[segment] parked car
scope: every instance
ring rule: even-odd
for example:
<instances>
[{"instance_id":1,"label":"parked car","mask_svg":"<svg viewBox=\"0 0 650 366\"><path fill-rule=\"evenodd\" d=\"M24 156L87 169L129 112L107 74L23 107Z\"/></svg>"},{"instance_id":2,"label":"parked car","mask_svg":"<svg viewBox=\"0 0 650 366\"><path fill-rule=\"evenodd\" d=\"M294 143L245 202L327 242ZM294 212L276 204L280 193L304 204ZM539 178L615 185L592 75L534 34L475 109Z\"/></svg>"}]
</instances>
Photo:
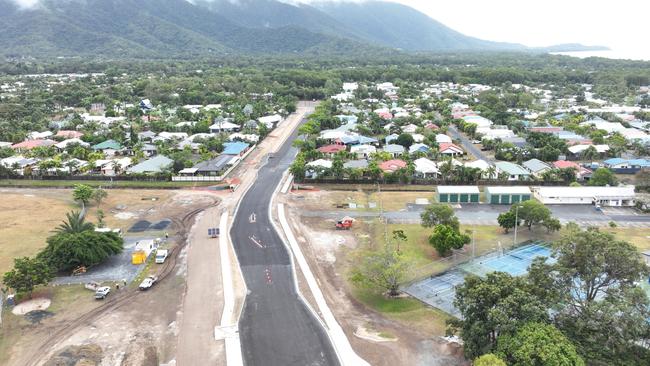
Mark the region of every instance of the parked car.
<instances>
[{"instance_id":1,"label":"parked car","mask_svg":"<svg viewBox=\"0 0 650 366\"><path fill-rule=\"evenodd\" d=\"M147 290L153 286L156 282L157 281L157 277L153 276L148 276L140 283L139 288L141 290Z\"/></svg>"},{"instance_id":2,"label":"parked car","mask_svg":"<svg viewBox=\"0 0 650 366\"><path fill-rule=\"evenodd\" d=\"M95 299L102 299L102 300L106 298L110 292L111 288L107 286L103 286L98 288L95 293Z\"/></svg>"},{"instance_id":3,"label":"parked car","mask_svg":"<svg viewBox=\"0 0 650 366\"><path fill-rule=\"evenodd\" d=\"M164 263L168 255L168 250L164 249L159 249L156 251L155 262L156 264L160 264Z\"/></svg>"}]
</instances>

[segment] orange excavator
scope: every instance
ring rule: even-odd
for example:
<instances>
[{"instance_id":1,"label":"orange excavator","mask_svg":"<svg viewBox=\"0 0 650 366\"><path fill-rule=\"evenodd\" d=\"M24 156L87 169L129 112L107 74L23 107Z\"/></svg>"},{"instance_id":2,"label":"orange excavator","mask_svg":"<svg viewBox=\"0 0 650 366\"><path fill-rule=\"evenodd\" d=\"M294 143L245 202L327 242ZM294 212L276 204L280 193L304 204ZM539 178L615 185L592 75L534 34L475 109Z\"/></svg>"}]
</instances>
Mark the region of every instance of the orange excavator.
<instances>
[{"instance_id":1,"label":"orange excavator","mask_svg":"<svg viewBox=\"0 0 650 366\"><path fill-rule=\"evenodd\" d=\"M336 222L336 226L335 226L337 230L350 230L354 221L354 219L350 217L347 216Z\"/></svg>"}]
</instances>

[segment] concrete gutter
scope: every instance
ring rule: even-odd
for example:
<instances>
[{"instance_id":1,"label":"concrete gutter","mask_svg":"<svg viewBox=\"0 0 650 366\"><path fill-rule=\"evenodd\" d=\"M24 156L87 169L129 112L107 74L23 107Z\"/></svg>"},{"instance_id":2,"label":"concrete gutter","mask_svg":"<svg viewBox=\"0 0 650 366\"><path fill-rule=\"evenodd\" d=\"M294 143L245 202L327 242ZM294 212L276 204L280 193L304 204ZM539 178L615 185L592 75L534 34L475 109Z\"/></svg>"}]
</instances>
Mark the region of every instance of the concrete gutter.
<instances>
[{"instance_id":1,"label":"concrete gutter","mask_svg":"<svg viewBox=\"0 0 650 366\"><path fill-rule=\"evenodd\" d=\"M291 229L286 218L284 204L280 203L278 206L278 216L283 230L300 269L304 276L326 325L326 330L339 357L343 366L363 366L370 364L356 354L342 328L337 321L328 305L315 277L309 266Z\"/></svg>"},{"instance_id":2,"label":"concrete gutter","mask_svg":"<svg viewBox=\"0 0 650 366\"><path fill-rule=\"evenodd\" d=\"M241 312L236 312L235 305L235 297L233 285L232 266L229 250L230 242L228 234L228 212L224 211L221 215L219 229L220 227L219 245L224 303L220 326L215 328L215 340L223 339L225 341L226 363L229 366L236 366L243 365L243 360L240 340L238 330L238 314Z\"/></svg>"}]
</instances>

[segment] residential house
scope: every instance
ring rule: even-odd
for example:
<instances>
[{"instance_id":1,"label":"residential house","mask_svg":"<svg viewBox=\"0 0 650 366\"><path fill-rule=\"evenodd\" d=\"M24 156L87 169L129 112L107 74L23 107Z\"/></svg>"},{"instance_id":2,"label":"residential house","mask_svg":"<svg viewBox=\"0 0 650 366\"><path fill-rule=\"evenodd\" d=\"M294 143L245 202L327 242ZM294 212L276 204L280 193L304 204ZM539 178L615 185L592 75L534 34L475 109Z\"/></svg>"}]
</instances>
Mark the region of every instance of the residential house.
<instances>
[{"instance_id":1,"label":"residential house","mask_svg":"<svg viewBox=\"0 0 650 366\"><path fill-rule=\"evenodd\" d=\"M66 149L69 145L73 145L76 144L83 147L87 148L91 145L90 144L78 138L71 138L62 141L54 145L59 151L62 151Z\"/></svg>"},{"instance_id":2,"label":"residential house","mask_svg":"<svg viewBox=\"0 0 650 366\"><path fill-rule=\"evenodd\" d=\"M219 120L209 127L209 131L212 133L222 133L237 132L240 130L240 126L237 124L229 122L225 120Z\"/></svg>"},{"instance_id":3,"label":"residential house","mask_svg":"<svg viewBox=\"0 0 650 366\"><path fill-rule=\"evenodd\" d=\"M615 132L619 132L625 129L625 128L621 123L617 122L610 122L600 119L593 119L580 123L581 126L588 125L594 126L596 129L605 131L609 134Z\"/></svg>"},{"instance_id":4,"label":"residential house","mask_svg":"<svg viewBox=\"0 0 650 366\"><path fill-rule=\"evenodd\" d=\"M59 130L55 135L55 137L61 137L67 139L80 139L83 135L83 133L79 131L69 130Z\"/></svg>"},{"instance_id":5,"label":"residential house","mask_svg":"<svg viewBox=\"0 0 650 366\"><path fill-rule=\"evenodd\" d=\"M41 132L33 131L35 132L30 132L27 136L27 140L39 140L46 139L53 136L53 134L51 131L47 131Z\"/></svg>"},{"instance_id":6,"label":"residential house","mask_svg":"<svg viewBox=\"0 0 650 366\"><path fill-rule=\"evenodd\" d=\"M20 153L28 151L38 147L49 147L55 145L56 143L55 141L47 139L42 140L27 140L10 146L12 149Z\"/></svg>"},{"instance_id":7,"label":"residential house","mask_svg":"<svg viewBox=\"0 0 650 366\"><path fill-rule=\"evenodd\" d=\"M383 147L383 151L389 153L392 157L396 157L401 155L404 154L405 150L404 146L395 144L388 144Z\"/></svg>"},{"instance_id":8,"label":"residential house","mask_svg":"<svg viewBox=\"0 0 650 366\"><path fill-rule=\"evenodd\" d=\"M0 164L9 169L13 169L14 173L21 175L24 175L25 169L34 167L38 164L39 160L34 158L26 158L23 156L18 155L9 157L0 160Z\"/></svg>"},{"instance_id":9,"label":"residential house","mask_svg":"<svg viewBox=\"0 0 650 366\"><path fill-rule=\"evenodd\" d=\"M155 174L164 172L166 170L171 168L174 162L173 160L163 155L160 155L144 161L129 168L127 171L132 174Z\"/></svg>"},{"instance_id":10,"label":"residential house","mask_svg":"<svg viewBox=\"0 0 650 366\"><path fill-rule=\"evenodd\" d=\"M385 137L385 142L386 144L390 144L393 141L397 140L397 139L399 135L397 134L391 134Z\"/></svg>"},{"instance_id":11,"label":"residential house","mask_svg":"<svg viewBox=\"0 0 650 366\"><path fill-rule=\"evenodd\" d=\"M151 131L144 131L138 133L138 140L141 141L151 141L155 138L157 134L155 132Z\"/></svg>"},{"instance_id":12,"label":"residential house","mask_svg":"<svg viewBox=\"0 0 650 366\"><path fill-rule=\"evenodd\" d=\"M572 156L577 157L581 157L582 153L586 150L593 146L599 154L603 154L607 152L609 150L609 146L607 145L597 145L585 144L581 144L579 145L575 145L568 147L568 151L570 152Z\"/></svg>"},{"instance_id":13,"label":"residential house","mask_svg":"<svg viewBox=\"0 0 650 366\"><path fill-rule=\"evenodd\" d=\"M322 153L329 156L332 156L337 153L341 151L345 151L346 149L347 148L343 145L337 144L332 144L328 145L322 146L317 149L317 150Z\"/></svg>"},{"instance_id":14,"label":"residential house","mask_svg":"<svg viewBox=\"0 0 650 366\"><path fill-rule=\"evenodd\" d=\"M222 145L224 145L224 149L222 153L223 155L242 156L248 151L250 147L250 143L240 142L227 142Z\"/></svg>"},{"instance_id":15,"label":"residential house","mask_svg":"<svg viewBox=\"0 0 650 366\"><path fill-rule=\"evenodd\" d=\"M497 178L494 176L490 177L489 175L489 171L492 166L487 162L484 160L479 159L471 162L467 162L463 164L469 168L473 168L480 169L482 173L482 178L485 179L492 179ZM496 174L496 170L495 168L495 172Z\"/></svg>"},{"instance_id":16,"label":"residential house","mask_svg":"<svg viewBox=\"0 0 650 366\"><path fill-rule=\"evenodd\" d=\"M420 178L436 178L439 174L439 170L436 163L426 158L419 158L414 161L415 169L416 176Z\"/></svg>"},{"instance_id":17,"label":"residential house","mask_svg":"<svg viewBox=\"0 0 650 366\"><path fill-rule=\"evenodd\" d=\"M576 176L577 180L583 180L591 178L592 171L586 168L581 166L575 162L563 160L560 160L553 163L553 166L558 169L574 169L576 172Z\"/></svg>"},{"instance_id":18,"label":"residential house","mask_svg":"<svg viewBox=\"0 0 650 366\"><path fill-rule=\"evenodd\" d=\"M92 150L96 151L100 151L106 156L112 156L119 152L123 152L124 148L120 143L114 140L109 140L104 141L98 144L92 146Z\"/></svg>"},{"instance_id":19,"label":"residential house","mask_svg":"<svg viewBox=\"0 0 650 366\"><path fill-rule=\"evenodd\" d=\"M499 161L494 163L497 170L497 174L503 172L508 176L507 180L511 181L518 180L529 180L531 173L525 169L520 165L509 162Z\"/></svg>"},{"instance_id":20,"label":"residential house","mask_svg":"<svg viewBox=\"0 0 650 366\"><path fill-rule=\"evenodd\" d=\"M344 163L344 168L349 169L365 169L367 168L369 164L367 159L359 159L357 160L351 160Z\"/></svg>"},{"instance_id":21,"label":"residential house","mask_svg":"<svg viewBox=\"0 0 650 366\"><path fill-rule=\"evenodd\" d=\"M350 152L355 155L358 159L367 159L371 156L369 155L376 153L377 150L375 146L369 145L354 145L350 147Z\"/></svg>"},{"instance_id":22,"label":"residential house","mask_svg":"<svg viewBox=\"0 0 650 366\"><path fill-rule=\"evenodd\" d=\"M614 158L603 161L605 167L611 170L616 173L621 174L634 174L640 170L644 168L650 167L650 160L644 159L632 159Z\"/></svg>"},{"instance_id":23,"label":"residential house","mask_svg":"<svg viewBox=\"0 0 650 366\"><path fill-rule=\"evenodd\" d=\"M525 168L532 173L533 176L540 177L544 172L549 171L553 168L548 164L538 159L531 159L522 163L523 167Z\"/></svg>"},{"instance_id":24,"label":"residential house","mask_svg":"<svg viewBox=\"0 0 650 366\"><path fill-rule=\"evenodd\" d=\"M95 169L103 175L108 176L115 176L121 174L127 170L132 164L132 159L129 157L122 157L124 158L109 160L99 160L95 161Z\"/></svg>"},{"instance_id":25,"label":"residential house","mask_svg":"<svg viewBox=\"0 0 650 366\"><path fill-rule=\"evenodd\" d=\"M414 144L409 147L409 154L422 153L426 153L430 151L430 147L425 144L419 143L415 143L417 144Z\"/></svg>"},{"instance_id":26,"label":"residential house","mask_svg":"<svg viewBox=\"0 0 650 366\"><path fill-rule=\"evenodd\" d=\"M233 157L229 155L221 155L217 157L212 159L197 163L194 167L184 169L179 171L179 175L186 176L221 176L229 167L229 163Z\"/></svg>"},{"instance_id":27,"label":"residential house","mask_svg":"<svg viewBox=\"0 0 650 366\"><path fill-rule=\"evenodd\" d=\"M443 134L437 134L435 137L435 141L439 144L448 143L452 143L452 139L450 136Z\"/></svg>"},{"instance_id":28,"label":"residential house","mask_svg":"<svg viewBox=\"0 0 650 366\"><path fill-rule=\"evenodd\" d=\"M464 154L464 150L456 145L452 143L440 143L439 146L439 153L448 156L456 156Z\"/></svg>"},{"instance_id":29,"label":"residential house","mask_svg":"<svg viewBox=\"0 0 650 366\"><path fill-rule=\"evenodd\" d=\"M258 121L262 124L263 124L269 129L271 129L277 126L283 120L282 116L278 114L273 114L275 115L266 116L258 118Z\"/></svg>"},{"instance_id":30,"label":"residential house","mask_svg":"<svg viewBox=\"0 0 650 366\"><path fill-rule=\"evenodd\" d=\"M406 168L407 164L405 161L398 159L395 159L391 160L385 161L379 164L379 168L383 171L387 173L393 173L398 170L404 168Z\"/></svg>"},{"instance_id":31,"label":"residential house","mask_svg":"<svg viewBox=\"0 0 650 366\"><path fill-rule=\"evenodd\" d=\"M150 144L144 143L146 144L142 144L142 148L141 149L145 156L150 157L151 157L157 154L157 146Z\"/></svg>"}]
</instances>

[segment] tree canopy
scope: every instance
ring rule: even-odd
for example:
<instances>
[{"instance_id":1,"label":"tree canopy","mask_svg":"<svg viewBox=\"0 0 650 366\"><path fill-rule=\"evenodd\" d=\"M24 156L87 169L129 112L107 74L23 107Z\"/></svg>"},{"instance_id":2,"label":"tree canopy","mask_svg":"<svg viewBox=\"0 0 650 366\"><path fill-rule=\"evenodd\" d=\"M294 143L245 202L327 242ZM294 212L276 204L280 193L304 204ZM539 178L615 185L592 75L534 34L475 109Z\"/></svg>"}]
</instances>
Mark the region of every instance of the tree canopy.
<instances>
[{"instance_id":1,"label":"tree canopy","mask_svg":"<svg viewBox=\"0 0 650 366\"><path fill-rule=\"evenodd\" d=\"M38 258L49 264L54 270L61 271L71 270L80 266L85 266L87 267L98 264L106 260L109 256L121 253L123 249L123 240L118 234L111 232L98 232L91 230L88 230L76 233L58 233L52 236L47 239L47 246L38 254Z\"/></svg>"},{"instance_id":2,"label":"tree canopy","mask_svg":"<svg viewBox=\"0 0 650 366\"><path fill-rule=\"evenodd\" d=\"M22 257L24 258L14 258L14 268L4 274L3 279L4 284L18 293L26 293L31 294L35 287L41 285L45 285L54 277L51 268L43 261L37 258Z\"/></svg>"}]
</instances>

